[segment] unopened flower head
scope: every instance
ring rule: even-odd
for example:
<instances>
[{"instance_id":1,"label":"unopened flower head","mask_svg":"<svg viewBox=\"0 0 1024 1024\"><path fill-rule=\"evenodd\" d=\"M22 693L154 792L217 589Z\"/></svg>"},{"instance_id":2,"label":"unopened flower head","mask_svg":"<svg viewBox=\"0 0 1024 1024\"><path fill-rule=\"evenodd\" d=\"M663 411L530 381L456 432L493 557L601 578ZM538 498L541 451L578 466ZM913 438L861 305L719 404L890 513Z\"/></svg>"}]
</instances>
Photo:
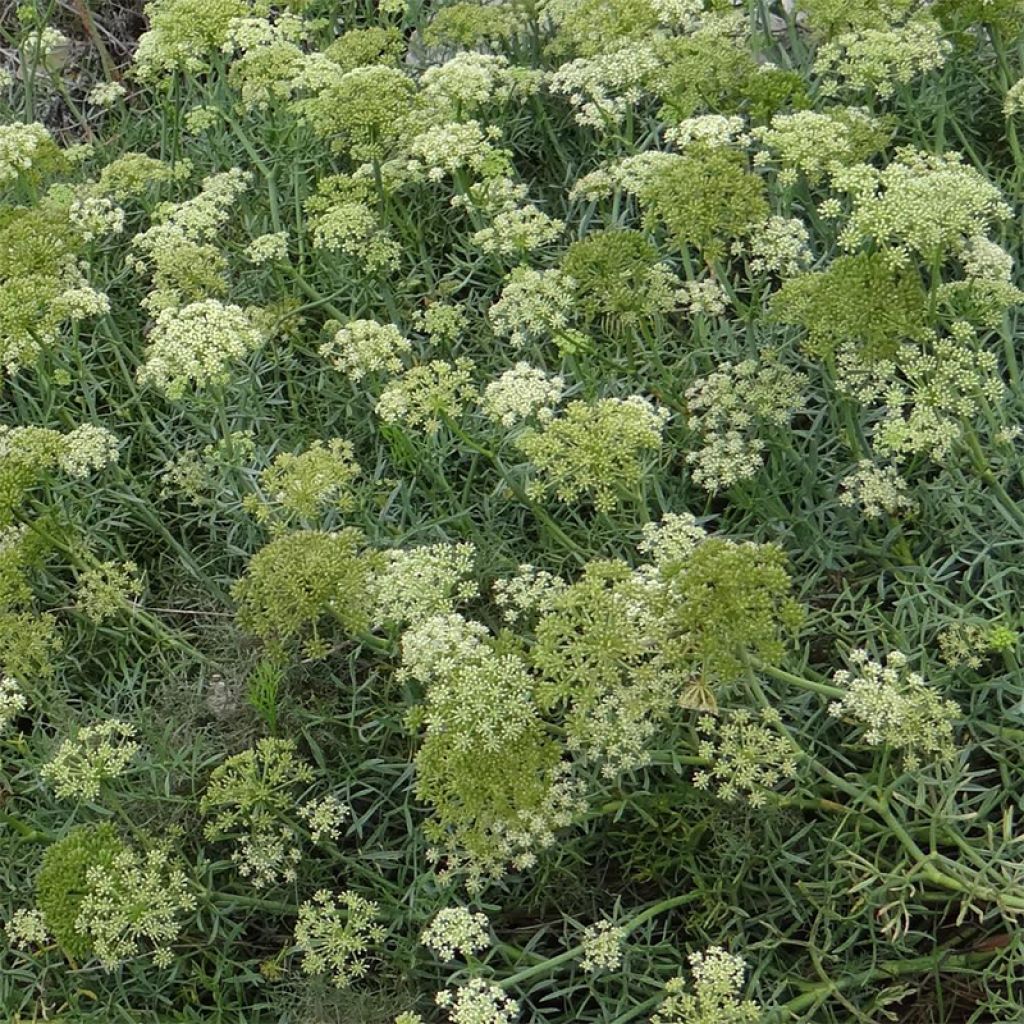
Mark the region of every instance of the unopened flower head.
<instances>
[{"instance_id":1,"label":"unopened flower head","mask_svg":"<svg viewBox=\"0 0 1024 1024\"><path fill-rule=\"evenodd\" d=\"M354 503L353 485L362 470L355 460L352 444L338 437L325 442L316 440L300 453L282 453L259 475L264 500L255 502L257 518L264 519L276 514L312 519L322 512L333 508L345 511L351 509Z\"/></svg>"},{"instance_id":2,"label":"unopened flower head","mask_svg":"<svg viewBox=\"0 0 1024 1024\"><path fill-rule=\"evenodd\" d=\"M582 496L589 496L600 511L616 507L622 495L641 484L646 460L660 451L663 430L670 416L667 410L659 409L639 395L624 399L607 398L595 402L573 401L564 412L536 430L529 430L516 439L516 444L533 465L538 475L530 488L537 497L552 493L562 502L573 502Z\"/></svg>"}]
</instances>

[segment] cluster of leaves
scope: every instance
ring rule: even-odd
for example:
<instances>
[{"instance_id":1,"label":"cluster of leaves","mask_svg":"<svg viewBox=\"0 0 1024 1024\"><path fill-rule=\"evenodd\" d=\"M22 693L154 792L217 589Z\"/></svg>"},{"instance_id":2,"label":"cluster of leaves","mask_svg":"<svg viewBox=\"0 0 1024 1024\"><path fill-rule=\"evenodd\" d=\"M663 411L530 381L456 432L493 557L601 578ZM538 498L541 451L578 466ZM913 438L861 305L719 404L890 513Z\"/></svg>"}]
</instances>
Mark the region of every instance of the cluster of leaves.
<instances>
[{"instance_id":1,"label":"cluster of leaves","mask_svg":"<svg viewBox=\"0 0 1024 1024\"><path fill-rule=\"evenodd\" d=\"M149 0L134 56L119 70L101 4L35 1L0 28L14 65L0 71L0 848L3 1019L141 1023L553 1024L1017 1020L1023 1003L1019 822L1024 496L1020 306L1024 6L1015 0L284 0ZM72 52L104 79L68 73Z\"/></svg>"}]
</instances>

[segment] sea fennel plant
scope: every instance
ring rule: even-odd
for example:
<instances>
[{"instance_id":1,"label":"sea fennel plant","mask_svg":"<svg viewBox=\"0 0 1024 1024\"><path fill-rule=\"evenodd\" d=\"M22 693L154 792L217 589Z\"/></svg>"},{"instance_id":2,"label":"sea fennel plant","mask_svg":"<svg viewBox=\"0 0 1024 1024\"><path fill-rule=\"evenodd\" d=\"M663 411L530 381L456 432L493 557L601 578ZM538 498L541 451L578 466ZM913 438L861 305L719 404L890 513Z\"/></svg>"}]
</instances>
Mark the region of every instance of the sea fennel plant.
<instances>
[{"instance_id":1,"label":"sea fennel plant","mask_svg":"<svg viewBox=\"0 0 1024 1024\"><path fill-rule=\"evenodd\" d=\"M0 1017L88 1024L436 1024L685 1024L1016 1021L1024 996L1020 959L1021 616L1024 477L1021 455L1021 4L1007 0L455 0L149 0L134 18L115 0L29 0L0 22L0 857L3 874Z\"/></svg>"}]
</instances>

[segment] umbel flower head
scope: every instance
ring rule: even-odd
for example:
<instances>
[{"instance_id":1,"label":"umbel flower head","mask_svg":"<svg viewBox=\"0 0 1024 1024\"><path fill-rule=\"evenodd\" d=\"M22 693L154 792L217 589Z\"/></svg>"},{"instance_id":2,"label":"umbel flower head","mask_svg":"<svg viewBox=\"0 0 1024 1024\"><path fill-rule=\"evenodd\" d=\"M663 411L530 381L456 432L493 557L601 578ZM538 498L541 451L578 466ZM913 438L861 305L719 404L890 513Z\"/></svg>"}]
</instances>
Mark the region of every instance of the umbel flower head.
<instances>
[{"instance_id":1,"label":"umbel flower head","mask_svg":"<svg viewBox=\"0 0 1024 1024\"><path fill-rule=\"evenodd\" d=\"M454 362L435 360L413 367L391 381L383 390L375 406L376 413L384 423L401 425L431 434L436 433L445 419L457 419L464 408L476 399L477 393L472 378L473 362L466 358L458 358Z\"/></svg>"},{"instance_id":2,"label":"umbel flower head","mask_svg":"<svg viewBox=\"0 0 1024 1024\"><path fill-rule=\"evenodd\" d=\"M525 362L519 362L486 386L481 401L481 409L488 418L508 428L533 418L542 423L550 421L561 398L565 384L562 376L550 376L543 371Z\"/></svg>"},{"instance_id":3,"label":"umbel flower head","mask_svg":"<svg viewBox=\"0 0 1024 1024\"><path fill-rule=\"evenodd\" d=\"M295 516L310 521L320 512L332 508L344 511L351 509L354 503L353 484L361 471L355 460L352 444L338 437L326 442L316 440L304 451L297 454L282 453L259 475L264 501L254 501L258 518L265 519L277 512L285 516Z\"/></svg>"},{"instance_id":4,"label":"umbel flower head","mask_svg":"<svg viewBox=\"0 0 1024 1024\"><path fill-rule=\"evenodd\" d=\"M700 727L705 736L698 749L700 756L712 762L710 768L695 773L694 786L703 789L714 788L719 797L726 800L745 800L752 808L765 805L768 792L782 780L796 775L795 751L788 738L779 731L779 714L773 709L763 709L759 721L744 710L728 713L718 719L702 715Z\"/></svg>"},{"instance_id":5,"label":"umbel flower head","mask_svg":"<svg viewBox=\"0 0 1024 1024\"><path fill-rule=\"evenodd\" d=\"M435 812L424 831L435 845L428 855L433 862L447 861L444 874L466 870L469 888L476 890L484 876L500 877L510 862L521 870L534 865L539 851L554 844L556 831L570 824L580 810L579 789L562 764L558 745L551 739L532 697L533 681L523 660L515 651L504 650L483 625L449 613L416 623L402 635L402 676L423 686L426 700L411 717L411 724L422 726L424 735L416 759L416 792Z\"/></svg>"},{"instance_id":6,"label":"umbel flower head","mask_svg":"<svg viewBox=\"0 0 1024 1024\"><path fill-rule=\"evenodd\" d=\"M298 795L313 779L312 767L296 754L294 742L265 736L252 748L228 758L214 770L199 807L208 818L204 833L211 840L230 838L236 843L231 859L237 864L240 875L258 889L282 880L293 880L301 857L301 836L294 817L303 818L314 842L338 837L342 824L350 812L347 806L331 796L298 804Z\"/></svg>"},{"instance_id":7,"label":"umbel flower head","mask_svg":"<svg viewBox=\"0 0 1024 1024\"><path fill-rule=\"evenodd\" d=\"M584 970L595 974L618 969L622 961L622 955L626 934L626 929L607 920L602 920L584 928L581 938L583 953L580 963Z\"/></svg>"},{"instance_id":8,"label":"umbel flower head","mask_svg":"<svg viewBox=\"0 0 1024 1024\"><path fill-rule=\"evenodd\" d=\"M692 983L689 990L683 977L674 978L665 985L666 997L652 1020L652 1024L754 1024L761 1019L763 1009L753 1001L741 999L746 965L741 957L729 953L721 947L713 946L702 952L695 952L689 955Z\"/></svg>"},{"instance_id":9,"label":"umbel flower head","mask_svg":"<svg viewBox=\"0 0 1024 1024\"><path fill-rule=\"evenodd\" d=\"M403 369L403 357L411 351L411 342L393 325L370 320L361 319L352 321L339 329L331 340L320 347L320 354L336 368L355 382L361 381L366 375L385 372L398 373Z\"/></svg>"},{"instance_id":10,"label":"umbel flower head","mask_svg":"<svg viewBox=\"0 0 1024 1024\"><path fill-rule=\"evenodd\" d=\"M245 17L249 12L248 0L150 0L144 8L149 28L140 38L134 59L134 75L142 81L151 81L179 70L195 75L206 69L212 56L220 51L228 36L229 27L234 19Z\"/></svg>"},{"instance_id":11,"label":"umbel flower head","mask_svg":"<svg viewBox=\"0 0 1024 1024\"><path fill-rule=\"evenodd\" d=\"M235 583L232 593L238 604L238 619L244 629L270 642L281 644L306 636L305 645L309 656L324 653L321 634L323 628L336 624L347 634L359 633L370 625L372 608L369 584L379 557L363 551L363 536L360 531L350 528L335 532L301 530L275 538L252 557L245 576Z\"/></svg>"},{"instance_id":12,"label":"umbel flower head","mask_svg":"<svg viewBox=\"0 0 1024 1024\"><path fill-rule=\"evenodd\" d=\"M99 723L79 729L74 737L63 742L52 760L41 769L43 779L52 784L57 797L93 800L98 796L103 782L118 776L126 769L140 748L135 739L137 733L133 725L118 719L110 719Z\"/></svg>"},{"instance_id":13,"label":"umbel flower head","mask_svg":"<svg viewBox=\"0 0 1024 1024\"><path fill-rule=\"evenodd\" d=\"M335 987L344 988L365 974L368 968L366 955L374 944L383 941L387 930L377 922L379 912L377 904L351 891L345 891L336 895L327 890L318 890L311 899L300 906L294 935L296 948L302 955L302 971L308 975L329 974Z\"/></svg>"},{"instance_id":14,"label":"umbel flower head","mask_svg":"<svg viewBox=\"0 0 1024 1024\"><path fill-rule=\"evenodd\" d=\"M761 467L767 443L759 436L760 430L787 426L792 413L803 403L801 393L807 382L804 375L781 364L769 354L759 360L748 359L736 363L724 362L710 375L698 379L686 392L691 427L700 435L701 447L687 454L687 461L693 468L693 480L710 491L727 488L739 481L753 476Z\"/></svg>"},{"instance_id":15,"label":"umbel flower head","mask_svg":"<svg viewBox=\"0 0 1024 1024\"><path fill-rule=\"evenodd\" d=\"M91 870L107 874L112 871L114 860L126 848L111 824L105 823L74 827L67 835L46 848L35 883L36 901L47 928L63 951L70 957L81 960L93 949L93 941L89 931L80 926L80 914L82 903L88 891L88 875Z\"/></svg>"},{"instance_id":16,"label":"umbel flower head","mask_svg":"<svg viewBox=\"0 0 1024 1024\"><path fill-rule=\"evenodd\" d=\"M0 185L6 185L41 161L52 161L59 151L49 132L43 124L36 122L25 124L17 123L0 125Z\"/></svg>"},{"instance_id":17,"label":"umbel flower head","mask_svg":"<svg viewBox=\"0 0 1024 1024\"><path fill-rule=\"evenodd\" d=\"M829 709L831 715L854 722L863 729L863 740L870 746L889 746L902 752L904 768L913 772L923 764L946 761L954 755L953 724L961 715L960 707L926 684L922 676L909 670L907 656L898 651L889 653L884 661L874 661L865 650L856 650L849 656L853 669L835 672L834 682L846 691L841 699L832 703Z\"/></svg>"},{"instance_id":18,"label":"umbel flower head","mask_svg":"<svg viewBox=\"0 0 1024 1024\"><path fill-rule=\"evenodd\" d=\"M479 978L474 978L453 990L443 990L436 995L436 1005L446 1010L450 1024L514 1024L520 1009L519 1003L510 997L498 986Z\"/></svg>"},{"instance_id":19,"label":"umbel flower head","mask_svg":"<svg viewBox=\"0 0 1024 1024\"><path fill-rule=\"evenodd\" d=\"M421 935L421 942L425 945L443 961L453 960L457 955L470 956L489 945L488 931L489 923L486 915L479 912L472 912L463 907L448 907L439 911L430 924Z\"/></svg>"},{"instance_id":20,"label":"umbel flower head","mask_svg":"<svg viewBox=\"0 0 1024 1024\"><path fill-rule=\"evenodd\" d=\"M264 345L265 336L246 311L237 306L223 303L216 299L207 299L179 308L160 309L148 340L144 363L137 372L140 383L151 384L172 399L181 399L191 390L198 391L224 383L229 379L231 364Z\"/></svg>"},{"instance_id":21,"label":"umbel flower head","mask_svg":"<svg viewBox=\"0 0 1024 1024\"><path fill-rule=\"evenodd\" d=\"M472 543L424 545L385 551L383 564L371 581L374 623L381 626L391 623L417 624L438 615L455 613L456 606L478 595L478 586L474 578L476 550Z\"/></svg>"},{"instance_id":22,"label":"umbel flower head","mask_svg":"<svg viewBox=\"0 0 1024 1024\"><path fill-rule=\"evenodd\" d=\"M195 908L197 902L185 872L173 863L166 849L153 848L141 853L126 846L115 854L109 866L91 865L86 872L86 894L80 904L76 928L89 937L102 966L109 971L142 951L142 942L154 944L153 957L158 966L167 967L174 961L169 945L179 935L182 916Z\"/></svg>"},{"instance_id":23,"label":"umbel flower head","mask_svg":"<svg viewBox=\"0 0 1024 1024\"><path fill-rule=\"evenodd\" d=\"M641 396L631 396L625 399L607 398L592 402L579 400L569 403L564 412L537 429L527 430L514 441L534 467L538 477L529 486L529 492L538 498L553 493L560 501L571 503L583 496L591 498L597 510L606 511L615 508L623 495L632 492L642 481L646 458L661 449L662 431L670 416L667 410L657 408Z\"/></svg>"},{"instance_id":24,"label":"umbel flower head","mask_svg":"<svg viewBox=\"0 0 1024 1024\"><path fill-rule=\"evenodd\" d=\"M748 236L754 227L767 219L769 211L761 179L747 170L742 155L724 147L695 144L654 172L638 191L648 223L663 223L670 236L679 248L695 247L709 263L725 256L728 242Z\"/></svg>"}]
</instances>

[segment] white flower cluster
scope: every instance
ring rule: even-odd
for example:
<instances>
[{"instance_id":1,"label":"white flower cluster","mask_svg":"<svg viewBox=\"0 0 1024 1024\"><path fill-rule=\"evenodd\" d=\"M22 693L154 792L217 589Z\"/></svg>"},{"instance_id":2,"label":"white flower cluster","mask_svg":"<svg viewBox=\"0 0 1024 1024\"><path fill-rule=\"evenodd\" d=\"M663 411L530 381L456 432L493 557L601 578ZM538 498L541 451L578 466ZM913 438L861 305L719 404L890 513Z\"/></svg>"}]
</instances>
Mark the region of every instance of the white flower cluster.
<instances>
[{"instance_id":1,"label":"white flower cluster","mask_svg":"<svg viewBox=\"0 0 1024 1024\"><path fill-rule=\"evenodd\" d=\"M110 866L94 866L87 869L87 891L81 902L76 928L89 936L101 965L110 972L124 961L139 954L143 939L155 943L154 962L161 967L170 966L174 958L169 946L180 933L180 916L196 908L196 901L185 873L173 864L166 850L154 848L142 855L127 847L118 853Z\"/></svg>"},{"instance_id":2,"label":"white flower cluster","mask_svg":"<svg viewBox=\"0 0 1024 1024\"><path fill-rule=\"evenodd\" d=\"M692 316L699 314L707 316L719 316L725 313L729 305L728 294L721 284L712 278L687 282L677 291L677 298Z\"/></svg>"},{"instance_id":3,"label":"white flower cluster","mask_svg":"<svg viewBox=\"0 0 1024 1024\"><path fill-rule=\"evenodd\" d=\"M16 680L10 677L5 676L0 679L0 735L10 726L10 724L24 712L28 705L27 698L20 688Z\"/></svg>"},{"instance_id":4,"label":"white flower cluster","mask_svg":"<svg viewBox=\"0 0 1024 1024\"><path fill-rule=\"evenodd\" d=\"M706 114L685 119L667 128L665 132L665 139L676 148L682 150L695 143L716 146L736 145L745 146L749 144L750 136L746 131L746 122L742 116L734 115Z\"/></svg>"},{"instance_id":5,"label":"white flower cluster","mask_svg":"<svg viewBox=\"0 0 1024 1024\"><path fill-rule=\"evenodd\" d=\"M615 51L584 58L578 58L562 65L549 76L549 86L554 93L567 96L574 110L574 117L580 125L601 130L614 129L625 117L628 111L643 99L646 85L661 64L653 46L640 43L632 43Z\"/></svg>"},{"instance_id":6,"label":"white flower cluster","mask_svg":"<svg viewBox=\"0 0 1024 1024\"><path fill-rule=\"evenodd\" d=\"M535 338L544 339L555 338L568 331L575 303L574 282L560 270L552 269L541 271L526 267L518 267L507 277L499 300L491 306L488 315L495 333L500 337L509 337L513 345L518 347Z\"/></svg>"},{"instance_id":7,"label":"white flower cluster","mask_svg":"<svg viewBox=\"0 0 1024 1024\"><path fill-rule=\"evenodd\" d=\"M487 385L481 398L481 409L488 418L506 427L512 428L525 420L535 417L541 424L551 419L564 391L565 383L561 376L550 376L543 371L525 362L518 362L515 366L501 374L498 378Z\"/></svg>"},{"instance_id":8,"label":"white flower cluster","mask_svg":"<svg viewBox=\"0 0 1024 1024\"><path fill-rule=\"evenodd\" d=\"M448 907L438 912L431 923L421 935L421 942L443 961L453 960L457 955L468 956L474 954L489 944L488 932L489 924L487 917L483 913L470 911L463 907Z\"/></svg>"},{"instance_id":9,"label":"white flower cluster","mask_svg":"<svg viewBox=\"0 0 1024 1024\"><path fill-rule=\"evenodd\" d=\"M86 194L80 194L73 199L68 209L68 221L76 228L84 242L89 242L99 238L116 236L124 231L125 211L108 197Z\"/></svg>"},{"instance_id":10,"label":"white flower cluster","mask_svg":"<svg viewBox=\"0 0 1024 1024\"><path fill-rule=\"evenodd\" d=\"M336 368L356 383L369 374L385 372L398 373L403 369L403 357L412 350L411 342L393 324L382 324L375 320L357 319L340 328L331 340L320 347L319 353Z\"/></svg>"},{"instance_id":11,"label":"white flower cluster","mask_svg":"<svg viewBox=\"0 0 1024 1024\"><path fill-rule=\"evenodd\" d=\"M684 978L674 978L665 985L666 998L652 1020L652 1024L755 1024L762 1019L762 1008L752 1001L739 998L743 987L746 965L742 958L714 945L705 951L691 953L688 958L692 977L692 991L688 991Z\"/></svg>"},{"instance_id":12,"label":"white flower cluster","mask_svg":"<svg viewBox=\"0 0 1024 1024\"><path fill-rule=\"evenodd\" d=\"M50 936L42 913L38 910L22 908L14 911L10 920L4 926L5 933L12 948L26 951L47 945L50 941Z\"/></svg>"},{"instance_id":13,"label":"white flower cluster","mask_svg":"<svg viewBox=\"0 0 1024 1024\"><path fill-rule=\"evenodd\" d=\"M593 973L616 970L621 966L624 941L627 933L625 928L618 926L607 920L602 920L584 928L580 942L583 954L580 963L584 970Z\"/></svg>"},{"instance_id":14,"label":"white flower cluster","mask_svg":"<svg viewBox=\"0 0 1024 1024\"><path fill-rule=\"evenodd\" d=\"M478 589L474 576L476 551L471 543L425 545L388 550L383 568L371 579L372 599L377 623L419 623L434 616L454 613L457 604L476 597Z\"/></svg>"},{"instance_id":15,"label":"white flower cluster","mask_svg":"<svg viewBox=\"0 0 1024 1024\"><path fill-rule=\"evenodd\" d=\"M995 242L981 234L967 239L961 252L961 256L965 277L969 279L1008 283L1013 278L1014 260L1012 255Z\"/></svg>"},{"instance_id":16,"label":"white flower cluster","mask_svg":"<svg viewBox=\"0 0 1024 1024\"><path fill-rule=\"evenodd\" d=\"M508 168L508 154L494 146L495 141L501 137L501 130L491 125L485 129L475 119L432 126L415 136L409 144L409 152L413 162L410 166L418 173L422 168L430 181L440 181L461 171L477 174Z\"/></svg>"},{"instance_id":17,"label":"white flower cluster","mask_svg":"<svg viewBox=\"0 0 1024 1024\"><path fill-rule=\"evenodd\" d=\"M329 839L335 840L340 837L343 825L351 815L351 808L333 795L319 799L309 800L299 808L299 816L305 821L310 833L310 837L313 842L321 842Z\"/></svg>"},{"instance_id":18,"label":"white flower cluster","mask_svg":"<svg viewBox=\"0 0 1024 1024\"><path fill-rule=\"evenodd\" d=\"M561 414L536 429L527 430L515 443L537 470L537 477L527 484L527 494L537 501L553 494L560 502L573 503L583 496L590 497L599 511L608 511L616 506L624 493L639 486L644 475L646 459L655 457L662 447L662 434L671 416L670 410L656 406L642 395L632 395L624 399L606 398L591 402L578 400L570 403Z\"/></svg>"},{"instance_id":19,"label":"white flower cluster","mask_svg":"<svg viewBox=\"0 0 1024 1024\"><path fill-rule=\"evenodd\" d=\"M759 722L748 712L740 710L716 719L710 715L702 716L699 728L705 735L698 747L699 756L711 762L711 766L695 773L693 783L697 789L713 789L721 799L730 801L744 799L750 807L757 808L765 805L768 794L780 781L794 777L797 769L793 748L787 737L779 731L779 714L773 709L764 709Z\"/></svg>"},{"instance_id":20,"label":"white flower cluster","mask_svg":"<svg viewBox=\"0 0 1024 1024\"><path fill-rule=\"evenodd\" d=\"M437 359L414 367L389 382L382 392L374 409L383 422L391 424L397 423L432 434L437 432L445 419L456 419L465 407L476 400L477 394L473 379L474 365L470 359L460 358L452 362Z\"/></svg>"},{"instance_id":21,"label":"white flower cluster","mask_svg":"<svg viewBox=\"0 0 1024 1024\"><path fill-rule=\"evenodd\" d=\"M842 91L873 91L882 99L892 97L898 85L907 85L915 78L941 68L953 49L940 24L926 15L912 20L901 26L886 28L870 28L843 33L819 47L812 70L820 77L820 93L827 97L838 95Z\"/></svg>"},{"instance_id":22,"label":"white flower cluster","mask_svg":"<svg viewBox=\"0 0 1024 1024\"><path fill-rule=\"evenodd\" d=\"M286 231L262 234L254 239L245 247L245 256L248 261L255 265L281 261L287 258L289 237Z\"/></svg>"},{"instance_id":23,"label":"white flower cluster","mask_svg":"<svg viewBox=\"0 0 1024 1024\"><path fill-rule=\"evenodd\" d=\"M550 608L552 600L568 585L563 578L528 564L522 564L513 576L496 579L493 585L493 598L507 624L514 625L525 617L542 613Z\"/></svg>"},{"instance_id":24,"label":"white flower cluster","mask_svg":"<svg viewBox=\"0 0 1024 1024\"><path fill-rule=\"evenodd\" d=\"M445 62L427 68L420 77L421 94L429 106L440 113L446 111L465 115L495 100L504 101L516 96L525 96L537 91L542 80L542 72L511 65L507 57L462 50Z\"/></svg>"},{"instance_id":25,"label":"white flower cluster","mask_svg":"<svg viewBox=\"0 0 1024 1024\"><path fill-rule=\"evenodd\" d=\"M365 974L368 968L366 956L372 944L383 941L385 929L375 922L379 915L379 905L351 891L345 891L336 895L326 890L318 890L311 899L300 905L294 935L296 948L302 953L302 970L309 975L329 973L336 988L344 988Z\"/></svg>"},{"instance_id":26,"label":"white flower cluster","mask_svg":"<svg viewBox=\"0 0 1024 1024\"><path fill-rule=\"evenodd\" d=\"M748 238L733 245L733 252L738 255L745 253L749 255L748 266L752 274L774 274L782 278L792 277L806 269L810 261L809 234L805 225L797 218L774 216L752 229Z\"/></svg>"},{"instance_id":27,"label":"white flower cluster","mask_svg":"<svg viewBox=\"0 0 1024 1024\"><path fill-rule=\"evenodd\" d=\"M469 240L483 252L509 256L522 256L555 241L565 227L565 223L548 215L531 203L513 205L492 214L490 225L474 232Z\"/></svg>"},{"instance_id":28,"label":"white flower cluster","mask_svg":"<svg viewBox=\"0 0 1024 1024\"><path fill-rule=\"evenodd\" d=\"M654 150L648 150L604 165L578 179L570 190L569 198L573 200L596 201L611 196L617 189L635 195L643 192L654 178L678 164L682 159L681 154Z\"/></svg>"},{"instance_id":29,"label":"white flower cluster","mask_svg":"<svg viewBox=\"0 0 1024 1024\"><path fill-rule=\"evenodd\" d=\"M840 504L850 507L858 507L867 519L876 519L886 514L895 516L912 512L916 507L916 502L908 495L908 483L893 466L876 466L869 458L859 461L857 468L841 480L843 490L839 497Z\"/></svg>"},{"instance_id":30,"label":"white flower cluster","mask_svg":"<svg viewBox=\"0 0 1024 1024\"><path fill-rule=\"evenodd\" d=\"M645 524L642 529L642 538L636 547L639 552L651 559L654 568L658 569L680 563L689 557L707 536L707 532L697 524L696 519L688 513L666 513L660 521Z\"/></svg>"},{"instance_id":31,"label":"white flower cluster","mask_svg":"<svg viewBox=\"0 0 1024 1024\"><path fill-rule=\"evenodd\" d=\"M1024 78L1021 78L1010 87L1007 92L1004 99L1003 110L1007 117L1013 117L1018 115L1024 111Z\"/></svg>"},{"instance_id":32,"label":"white flower cluster","mask_svg":"<svg viewBox=\"0 0 1024 1024\"><path fill-rule=\"evenodd\" d=\"M92 105L103 108L108 108L113 106L127 95L127 90L120 82L99 82L87 93L87 102Z\"/></svg>"},{"instance_id":33,"label":"white flower cluster","mask_svg":"<svg viewBox=\"0 0 1024 1024\"><path fill-rule=\"evenodd\" d=\"M860 161L876 145L881 146L882 133L880 124L864 110L853 107L821 112L808 110L776 114L768 126L755 127L750 134L765 147L754 155L755 167L769 166L776 159L781 165L778 175L780 183L785 186L795 184L801 174L814 184L829 172Z\"/></svg>"},{"instance_id":34,"label":"white flower cluster","mask_svg":"<svg viewBox=\"0 0 1024 1024\"><path fill-rule=\"evenodd\" d=\"M265 340L264 332L255 325L250 315L241 307L224 303L216 299L205 299L179 309L169 308L160 310L148 339L144 362L137 374L140 383L154 386L171 399L181 399L190 389L196 392L228 382L231 365L262 346Z\"/></svg>"},{"instance_id":35,"label":"white flower cluster","mask_svg":"<svg viewBox=\"0 0 1024 1024\"><path fill-rule=\"evenodd\" d=\"M437 993L436 1004L446 1010L450 1024L514 1024L520 1010L519 1003L506 995L500 987L480 978L473 978L464 985L458 987L454 992L447 990Z\"/></svg>"},{"instance_id":36,"label":"white flower cluster","mask_svg":"<svg viewBox=\"0 0 1024 1024\"><path fill-rule=\"evenodd\" d=\"M902 751L906 771L914 771L924 763L946 760L954 755L953 722L962 715L959 706L927 685L921 675L908 669L908 658L900 652L891 652L883 662L873 661L865 650L855 650L848 657L854 669L835 672L834 682L846 691L841 699L832 703L829 709L831 715L852 720L864 729L863 739L870 746L886 745Z\"/></svg>"},{"instance_id":37,"label":"white flower cluster","mask_svg":"<svg viewBox=\"0 0 1024 1024\"><path fill-rule=\"evenodd\" d=\"M0 125L0 185L14 180L23 172L32 168L33 162L40 150L53 145L53 140L45 126L37 122L24 124L18 123Z\"/></svg>"},{"instance_id":38,"label":"white flower cluster","mask_svg":"<svg viewBox=\"0 0 1024 1024\"><path fill-rule=\"evenodd\" d=\"M83 479L93 472L118 462L119 444L116 436L108 429L90 424L83 424L64 435L58 457L58 464L62 471L75 478Z\"/></svg>"},{"instance_id":39,"label":"white flower cluster","mask_svg":"<svg viewBox=\"0 0 1024 1024\"><path fill-rule=\"evenodd\" d=\"M999 189L955 152L936 155L905 148L881 171L863 164L835 171L832 181L836 191L848 194L853 207L839 236L839 245L851 253L867 242L886 248L893 263L903 264L915 256L928 260L949 250L957 251L966 240L985 235L989 229L1008 219L1013 213Z\"/></svg>"},{"instance_id":40,"label":"white flower cluster","mask_svg":"<svg viewBox=\"0 0 1024 1024\"><path fill-rule=\"evenodd\" d=\"M125 263L140 273L151 273L155 289L141 303L150 312L179 307L189 299L206 294L219 294L223 287L224 257L217 245L234 203L250 188L252 174L237 168L205 177L198 195L177 204L164 203L154 211L152 227L132 238L132 253Z\"/></svg>"},{"instance_id":41,"label":"white flower cluster","mask_svg":"<svg viewBox=\"0 0 1024 1024\"><path fill-rule=\"evenodd\" d=\"M52 785L58 798L72 798L82 800L93 800L99 795L102 782L118 776L124 771L141 748L135 739L137 732L133 725L118 719L111 719L79 729L76 735L61 744L52 760L43 766L40 773L43 779Z\"/></svg>"},{"instance_id":42,"label":"white flower cluster","mask_svg":"<svg viewBox=\"0 0 1024 1024\"><path fill-rule=\"evenodd\" d=\"M699 485L711 491L724 489L752 476L761 468L763 455L768 444L754 432L761 426L784 427L803 400L801 393L807 381L804 376L772 360L759 361L748 359L735 364L728 362L721 364L715 372L697 380L686 392L691 427L701 436L701 447L687 455L687 462L693 467L693 479Z\"/></svg>"},{"instance_id":43,"label":"white flower cluster","mask_svg":"<svg viewBox=\"0 0 1024 1024\"><path fill-rule=\"evenodd\" d=\"M1005 388L998 371L998 360L992 351L976 349L953 338L942 338L927 351L908 345L900 354L899 365L905 380L893 380L884 391L885 416L876 429L873 446L880 455L902 461L915 454L925 454L939 463L948 458L963 431L963 422L984 407L985 403L997 403L1002 399Z\"/></svg>"}]
</instances>

